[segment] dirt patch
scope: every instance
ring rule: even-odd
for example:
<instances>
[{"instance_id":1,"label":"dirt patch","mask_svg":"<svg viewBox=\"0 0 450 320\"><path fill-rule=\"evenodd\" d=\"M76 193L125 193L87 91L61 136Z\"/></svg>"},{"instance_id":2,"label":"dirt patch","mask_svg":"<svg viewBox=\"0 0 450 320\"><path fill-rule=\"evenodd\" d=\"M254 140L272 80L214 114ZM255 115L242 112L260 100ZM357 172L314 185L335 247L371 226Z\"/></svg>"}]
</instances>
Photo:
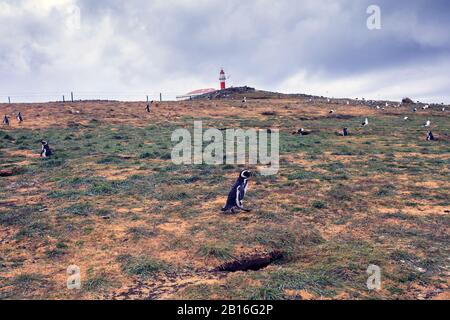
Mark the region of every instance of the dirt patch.
<instances>
[{"instance_id":1,"label":"dirt patch","mask_svg":"<svg viewBox=\"0 0 450 320\"><path fill-rule=\"evenodd\" d=\"M283 258L283 253L279 251L274 251L267 254L261 254L245 257L240 258L234 261L229 262L225 263L214 269L214 271L227 272L247 271L251 270L252 271L256 271L264 268L268 266L272 263Z\"/></svg>"}]
</instances>

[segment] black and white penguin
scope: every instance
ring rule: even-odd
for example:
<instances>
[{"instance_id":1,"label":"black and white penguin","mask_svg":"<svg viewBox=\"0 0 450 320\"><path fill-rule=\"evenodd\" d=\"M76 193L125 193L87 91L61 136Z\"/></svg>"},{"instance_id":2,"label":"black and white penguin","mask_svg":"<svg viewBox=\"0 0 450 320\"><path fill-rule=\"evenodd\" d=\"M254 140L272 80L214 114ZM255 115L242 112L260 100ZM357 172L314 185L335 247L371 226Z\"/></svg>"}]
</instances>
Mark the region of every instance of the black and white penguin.
<instances>
[{"instance_id":1,"label":"black and white penguin","mask_svg":"<svg viewBox=\"0 0 450 320\"><path fill-rule=\"evenodd\" d=\"M345 127L341 130L343 131L339 131L335 132L335 135L338 136L344 137L349 136L348 128L346 127Z\"/></svg>"},{"instance_id":2,"label":"black and white penguin","mask_svg":"<svg viewBox=\"0 0 450 320\"><path fill-rule=\"evenodd\" d=\"M19 123L23 122L23 118L21 114L21 112L19 112L16 117L16 118Z\"/></svg>"},{"instance_id":3,"label":"black and white penguin","mask_svg":"<svg viewBox=\"0 0 450 320\"><path fill-rule=\"evenodd\" d=\"M369 121L368 118L365 118L365 120L362 124L363 128L365 126L367 126L369 125Z\"/></svg>"},{"instance_id":4,"label":"black and white penguin","mask_svg":"<svg viewBox=\"0 0 450 320\"><path fill-rule=\"evenodd\" d=\"M415 108L411 111L416 112L417 112L417 108Z\"/></svg>"},{"instance_id":5,"label":"black and white penguin","mask_svg":"<svg viewBox=\"0 0 450 320\"><path fill-rule=\"evenodd\" d=\"M427 136L427 141L435 141L435 139L433 133L430 131L428 131Z\"/></svg>"},{"instance_id":6,"label":"black and white penguin","mask_svg":"<svg viewBox=\"0 0 450 320\"><path fill-rule=\"evenodd\" d=\"M329 114L334 114L335 112L335 110L331 110L330 109Z\"/></svg>"},{"instance_id":7,"label":"black and white penguin","mask_svg":"<svg viewBox=\"0 0 450 320\"><path fill-rule=\"evenodd\" d=\"M9 119L7 115L5 115L3 119L3 124L9 126Z\"/></svg>"},{"instance_id":8,"label":"black and white penguin","mask_svg":"<svg viewBox=\"0 0 450 320\"><path fill-rule=\"evenodd\" d=\"M52 155L52 152L49 146L48 142L47 142L43 140L41 142L42 145L41 154L40 156L46 158Z\"/></svg>"},{"instance_id":9,"label":"black and white penguin","mask_svg":"<svg viewBox=\"0 0 450 320\"><path fill-rule=\"evenodd\" d=\"M294 132L293 131L293 135L297 135L296 134L303 136L309 135L313 132L309 131L308 131L303 128L302 128L298 130Z\"/></svg>"},{"instance_id":10,"label":"black and white penguin","mask_svg":"<svg viewBox=\"0 0 450 320\"><path fill-rule=\"evenodd\" d=\"M153 103L153 101L152 101L148 103L147 102L146 109L145 107L146 112L150 113L151 111L151 106Z\"/></svg>"},{"instance_id":11,"label":"black and white penguin","mask_svg":"<svg viewBox=\"0 0 450 320\"><path fill-rule=\"evenodd\" d=\"M422 126L425 127L430 127L431 125L431 121L430 120L426 120L428 121Z\"/></svg>"},{"instance_id":12,"label":"black and white penguin","mask_svg":"<svg viewBox=\"0 0 450 320\"><path fill-rule=\"evenodd\" d=\"M252 211L249 209L245 209L243 206L243 200L244 200L248 185L248 180L252 174L249 170L246 170L241 171L237 180L233 186L230 192L225 206L221 210L224 212L230 211L234 214L236 208L243 211L248 212Z\"/></svg>"}]
</instances>

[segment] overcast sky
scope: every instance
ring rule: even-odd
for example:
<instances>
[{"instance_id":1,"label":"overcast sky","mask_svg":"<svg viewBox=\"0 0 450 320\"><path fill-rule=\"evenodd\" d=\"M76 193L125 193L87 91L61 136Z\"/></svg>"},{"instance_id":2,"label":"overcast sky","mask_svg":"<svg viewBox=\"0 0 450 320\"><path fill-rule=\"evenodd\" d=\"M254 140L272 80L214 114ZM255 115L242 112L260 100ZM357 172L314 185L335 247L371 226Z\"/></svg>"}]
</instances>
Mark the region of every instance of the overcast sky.
<instances>
[{"instance_id":1,"label":"overcast sky","mask_svg":"<svg viewBox=\"0 0 450 320\"><path fill-rule=\"evenodd\" d=\"M219 70L222 66L229 76L228 85L247 85L261 89L291 93L302 93L342 97L355 97L397 99L408 96L415 100L450 103L450 1L440 0L321 0L126 0L0 0L0 101L6 101L8 95L21 101L58 99L59 95L73 90L76 96L127 99L145 99L144 95L162 92L167 98L201 88L218 87ZM367 7L374 4L381 8L381 30L367 29ZM77 17L78 10L80 14L79 25Z\"/></svg>"}]
</instances>

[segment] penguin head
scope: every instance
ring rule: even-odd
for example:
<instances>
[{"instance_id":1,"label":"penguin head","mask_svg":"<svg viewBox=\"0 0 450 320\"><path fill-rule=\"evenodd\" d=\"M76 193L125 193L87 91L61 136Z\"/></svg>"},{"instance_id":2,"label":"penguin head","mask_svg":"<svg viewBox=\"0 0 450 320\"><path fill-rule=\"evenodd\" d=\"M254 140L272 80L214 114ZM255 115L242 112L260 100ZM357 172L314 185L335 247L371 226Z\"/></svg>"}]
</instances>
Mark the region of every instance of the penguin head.
<instances>
[{"instance_id":1,"label":"penguin head","mask_svg":"<svg viewBox=\"0 0 450 320\"><path fill-rule=\"evenodd\" d=\"M240 178L247 179L249 179L250 178L252 174L251 171L247 170L243 170L242 172L241 170L240 177Z\"/></svg>"},{"instance_id":2,"label":"penguin head","mask_svg":"<svg viewBox=\"0 0 450 320\"><path fill-rule=\"evenodd\" d=\"M45 146L45 145L49 144L44 140L41 140L41 144Z\"/></svg>"}]
</instances>

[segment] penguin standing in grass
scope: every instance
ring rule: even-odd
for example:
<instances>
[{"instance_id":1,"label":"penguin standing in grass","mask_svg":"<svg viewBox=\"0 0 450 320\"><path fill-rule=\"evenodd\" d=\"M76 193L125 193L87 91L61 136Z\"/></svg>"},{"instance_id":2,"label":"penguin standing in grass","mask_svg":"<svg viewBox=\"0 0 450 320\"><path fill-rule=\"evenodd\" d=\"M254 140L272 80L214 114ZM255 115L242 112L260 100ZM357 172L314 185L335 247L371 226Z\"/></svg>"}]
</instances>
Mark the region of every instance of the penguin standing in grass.
<instances>
[{"instance_id":1,"label":"penguin standing in grass","mask_svg":"<svg viewBox=\"0 0 450 320\"><path fill-rule=\"evenodd\" d=\"M151 106L153 103L153 101L149 102L151 103L147 103L146 109L145 107L146 112L150 113L151 111Z\"/></svg>"},{"instance_id":2,"label":"penguin standing in grass","mask_svg":"<svg viewBox=\"0 0 450 320\"><path fill-rule=\"evenodd\" d=\"M20 123L24 122L23 121L23 118L21 114L21 112L19 112L16 117L17 121Z\"/></svg>"},{"instance_id":3,"label":"penguin standing in grass","mask_svg":"<svg viewBox=\"0 0 450 320\"><path fill-rule=\"evenodd\" d=\"M40 156L46 158L52 155L52 152L49 146L48 142L47 142L43 140L41 141L42 147Z\"/></svg>"},{"instance_id":4,"label":"penguin standing in grass","mask_svg":"<svg viewBox=\"0 0 450 320\"><path fill-rule=\"evenodd\" d=\"M342 131L335 132L335 135L340 136L346 137L349 136L348 128L346 127L345 126L342 130Z\"/></svg>"},{"instance_id":5,"label":"penguin standing in grass","mask_svg":"<svg viewBox=\"0 0 450 320\"><path fill-rule=\"evenodd\" d=\"M430 131L428 131L427 136L427 141L435 141L435 139L433 133Z\"/></svg>"},{"instance_id":6,"label":"penguin standing in grass","mask_svg":"<svg viewBox=\"0 0 450 320\"><path fill-rule=\"evenodd\" d=\"M369 125L369 121L368 118L365 118L365 120L362 124L363 128L364 127Z\"/></svg>"},{"instance_id":7,"label":"penguin standing in grass","mask_svg":"<svg viewBox=\"0 0 450 320\"><path fill-rule=\"evenodd\" d=\"M234 214L236 208L243 211L248 212L252 211L249 209L245 209L243 206L243 201L247 190L248 184L248 180L252 174L249 170L242 170L237 180L233 186L230 192L225 206L221 210L224 212L230 211Z\"/></svg>"},{"instance_id":8,"label":"penguin standing in grass","mask_svg":"<svg viewBox=\"0 0 450 320\"><path fill-rule=\"evenodd\" d=\"M7 115L5 115L3 119L3 124L9 126L9 119Z\"/></svg>"}]
</instances>

